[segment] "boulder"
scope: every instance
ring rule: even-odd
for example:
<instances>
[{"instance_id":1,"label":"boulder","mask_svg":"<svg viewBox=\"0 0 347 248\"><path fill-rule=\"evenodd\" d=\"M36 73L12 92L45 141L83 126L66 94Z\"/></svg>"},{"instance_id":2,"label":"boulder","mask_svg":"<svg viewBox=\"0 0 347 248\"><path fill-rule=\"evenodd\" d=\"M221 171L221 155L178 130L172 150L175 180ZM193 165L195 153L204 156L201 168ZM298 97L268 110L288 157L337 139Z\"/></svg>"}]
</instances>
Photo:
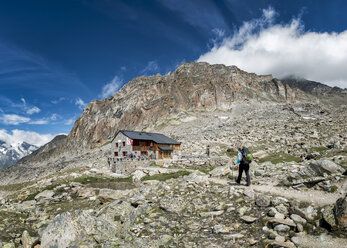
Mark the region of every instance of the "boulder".
<instances>
[{"instance_id":1,"label":"boulder","mask_svg":"<svg viewBox=\"0 0 347 248\"><path fill-rule=\"evenodd\" d=\"M213 233L217 233L216 234L220 233L224 234L226 233L230 233L231 230L229 229L231 228L223 225L215 225L212 229Z\"/></svg>"},{"instance_id":2,"label":"boulder","mask_svg":"<svg viewBox=\"0 0 347 248\"><path fill-rule=\"evenodd\" d=\"M191 173L190 175L186 176L186 180L189 182L192 182L198 184L206 185L210 184L208 177L208 175L199 175L195 173Z\"/></svg>"},{"instance_id":3,"label":"boulder","mask_svg":"<svg viewBox=\"0 0 347 248\"><path fill-rule=\"evenodd\" d=\"M133 173L133 177L132 178L134 182L141 181L141 180L145 175L146 177L146 173L145 173L141 170L137 170Z\"/></svg>"},{"instance_id":4,"label":"boulder","mask_svg":"<svg viewBox=\"0 0 347 248\"><path fill-rule=\"evenodd\" d=\"M54 198L53 197L55 193L54 191L50 190L46 190L36 195L35 198L36 201L46 200L50 200Z\"/></svg>"},{"instance_id":5,"label":"boulder","mask_svg":"<svg viewBox=\"0 0 347 248\"><path fill-rule=\"evenodd\" d=\"M270 196L266 196L266 195L261 194L257 196L256 201L256 205L260 206L261 207L267 207L269 206L271 201L271 197Z\"/></svg>"},{"instance_id":6,"label":"boulder","mask_svg":"<svg viewBox=\"0 0 347 248\"><path fill-rule=\"evenodd\" d=\"M83 187L81 188L77 188L77 192L76 193L78 197L83 198L89 198L95 196L97 191L95 188L89 188Z\"/></svg>"},{"instance_id":7,"label":"boulder","mask_svg":"<svg viewBox=\"0 0 347 248\"><path fill-rule=\"evenodd\" d=\"M290 218L296 223L305 224L307 223L306 219L305 219L300 216L296 214L292 214L291 216L290 214Z\"/></svg>"},{"instance_id":8,"label":"boulder","mask_svg":"<svg viewBox=\"0 0 347 248\"><path fill-rule=\"evenodd\" d=\"M208 174L212 177L219 177L228 175L230 172L230 170L228 166L222 166L218 167L214 169Z\"/></svg>"},{"instance_id":9,"label":"boulder","mask_svg":"<svg viewBox=\"0 0 347 248\"><path fill-rule=\"evenodd\" d=\"M324 221L330 225L331 227L335 227L336 226L336 222L333 209L335 207L333 206L329 206L325 208L322 212L322 216Z\"/></svg>"},{"instance_id":10,"label":"boulder","mask_svg":"<svg viewBox=\"0 0 347 248\"><path fill-rule=\"evenodd\" d=\"M33 241L31 237L27 231L25 230L22 235L21 240L21 241L23 248L31 248L33 244Z\"/></svg>"},{"instance_id":11,"label":"boulder","mask_svg":"<svg viewBox=\"0 0 347 248\"><path fill-rule=\"evenodd\" d=\"M117 230L114 225L112 225L106 220L92 216L89 211L76 210L57 215L42 233L41 242L41 248L50 248L77 247L83 244L83 247L94 247L101 243L106 243L115 240L115 234Z\"/></svg>"},{"instance_id":12,"label":"boulder","mask_svg":"<svg viewBox=\"0 0 347 248\"><path fill-rule=\"evenodd\" d=\"M247 223L252 223L256 221L257 219L257 218L249 216L242 216L241 219Z\"/></svg>"},{"instance_id":13,"label":"boulder","mask_svg":"<svg viewBox=\"0 0 347 248\"><path fill-rule=\"evenodd\" d=\"M305 218L309 220L314 220L314 219L317 215L317 210L315 209L311 206L310 206L308 207L304 210L304 212Z\"/></svg>"},{"instance_id":14,"label":"boulder","mask_svg":"<svg viewBox=\"0 0 347 248\"><path fill-rule=\"evenodd\" d=\"M322 159L320 160L315 160L310 163L305 169L298 171L300 172L295 172L288 176L286 181L287 181L289 185L300 185L304 183L315 184L323 181L327 179L327 177L332 176L330 175L342 174L345 170L340 166L329 160L326 160Z\"/></svg>"},{"instance_id":15,"label":"boulder","mask_svg":"<svg viewBox=\"0 0 347 248\"><path fill-rule=\"evenodd\" d=\"M292 248L296 248L295 244L291 243L293 242L288 241L284 242L276 241L271 243L272 247L276 247L277 248L277 247Z\"/></svg>"},{"instance_id":16,"label":"boulder","mask_svg":"<svg viewBox=\"0 0 347 248\"><path fill-rule=\"evenodd\" d=\"M347 196L343 197L345 198L339 198L336 202L334 209L335 214L338 226L342 228L347 229Z\"/></svg>"},{"instance_id":17,"label":"boulder","mask_svg":"<svg viewBox=\"0 0 347 248\"><path fill-rule=\"evenodd\" d=\"M101 202L111 202L115 200L126 199L130 196L129 195L134 191L130 190L118 190L108 189L104 188L106 189L100 189L99 193L98 198Z\"/></svg>"},{"instance_id":18,"label":"boulder","mask_svg":"<svg viewBox=\"0 0 347 248\"><path fill-rule=\"evenodd\" d=\"M290 227L286 225L282 224L278 224L280 225L275 226L274 230L281 235L285 235L290 231Z\"/></svg>"},{"instance_id":19,"label":"boulder","mask_svg":"<svg viewBox=\"0 0 347 248\"><path fill-rule=\"evenodd\" d=\"M344 169L340 166L329 160L320 159L322 160L317 160L310 163L308 167L308 170L311 170L317 176L324 176L324 174L330 175L333 174L339 174L344 172Z\"/></svg>"},{"instance_id":20,"label":"boulder","mask_svg":"<svg viewBox=\"0 0 347 248\"><path fill-rule=\"evenodd\" d=\"M253 189L249 188L247 188L244 192L243 194L247 197L251 199L253 199L255 197L255 193Z\"/></svg>"},{"instance_id":21,"label":"boulder","mask_svg":"<svg viewBox=\"0 0 347 248\"><path fill-rule=\"evenodd\" d=\"M281 224L286 225L292 227L296 227L296 225L293 220L289 219L288 218L284 219L271 218L269 221L275 225Z\"/></svg>"}]
</instances>

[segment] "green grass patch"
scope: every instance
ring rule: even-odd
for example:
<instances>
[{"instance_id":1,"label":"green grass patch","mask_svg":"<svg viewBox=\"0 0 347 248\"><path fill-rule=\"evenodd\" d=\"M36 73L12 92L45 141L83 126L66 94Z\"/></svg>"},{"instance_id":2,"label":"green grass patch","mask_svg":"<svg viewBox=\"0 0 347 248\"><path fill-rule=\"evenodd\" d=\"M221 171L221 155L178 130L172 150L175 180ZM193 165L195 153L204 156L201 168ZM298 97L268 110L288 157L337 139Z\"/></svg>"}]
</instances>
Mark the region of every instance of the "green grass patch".
<instances>
[{"instance_id":1,"label":"green grass patch","mask_svg":"<svg viewBox=\"0 0 347 248\"><path fill-rule=\"evenodd\" d=\"M216 168L213 166L208 167L206 166L195 166L193 167L187 167L187 169L197 170L203 173L207 174L214 169Z\"/></svg>"},{"instance_id":2,"label":"green grass patch","mask_svg":"<svg viewBox=\"0 0 347 248\"><path fill-rule=\"evenodd\" d=\"M32 181L28 181L30 182L27 182L15 184L0 185L0 190L7 191L17 191L24 188L34 184L36 182Z\"/></svg>"},{"instance_id":3,"label":"green grass patch","mask_svg":"<svg viewBox=\"0 0 347 248\"><path fill-rule=\"evenodd\" d=\"M112 182L132 182L132 176L131 176L124 178L115 178L99 177L87 176L83 176L72 180L72 182L77 182L83 184L99 183Z\"/></svg>"},{"instance_id":4,"label":"green grass patch","mask_svg":"<svg viewBox=\"0 0 347 248\"><path fill-rule=\"evenodd\" d=\"M72 201L66 201L54 203L52 203L45 207L47 213L48 213L53 216L72 210L79 210L92 209L96 209L100 206L99 205L96 201L91 201L87 199L75 199Z\"/></svg>"},{"instance_id":5,"label":"green grass patch","mask_svg":"<svg viewBox=\"0 0 347 248\"><path fill-rule=\"evenodd\" d=\"M162 167L158 165L154 162L151 162L153 163L149 164L150 167Z\"/></svg>"},{"instance_id":6,"label":"green grass patch","mask_svg":"<svg viewBox=\"0 0 347 248\"><path fill-rule=\"evenodd\" d=\"M260 159L259 162L259 163L263 163L269 161L273 164L276 164L284 162L292 162L292 161L296 162L300 162L301 160L301 158L294 156L290 154L288 154L281 152L277 152L279 153L275 153L269 154L269 155L265 157Z\"/></svg>"},{"instance_id":7,"label":"green grass patch","mask_svg":"<svg viewBox=\"0 0 347 248\"><path fill-rule=\"evenodd\" d=\"M177 172L171 173L167 173L157 174L152 176L148 175L142 178L141 181L153 180L164 181L168 180L169 179L175 178L175 179L180 177L183 176L188 175L191 173L187 171L179 171Z\"/></svg>"},{"instance_id":8,"label":"green grass patch","mask_svg":"<svg viewBox=\"0 0 347 248\"><path fill-rule=\"evenodd\" d=\"M299 208L303 209L308 207L312 204L310 202L306 201L300 201L299 206Z\"/></svg>"},{"instance_id":9,"label":"green grass patch","mask_svg":"<svg viewBox=\"0 0 347 248\"><path fill-rule=\"evenodd\" d=\"M0 240L3 242L9 242L13 240L13 237L16 237L17 234L22 234L24 230L27 230L31 236L36 236L37 234L33 228L31 224L25 221L28 217L28 215L24 213L0 210Z\"/></svg>"},{"instance_id":10,"label":"green grass patch","mask_svg":"<svg viewBox=\"0 0 347 248\"><path fill-rule=\"evenodd\" d=\"M330 188L330 192L334 193L335 192L339 189L338 188L336 185L332 185Z\"/></svg>"},{"instance_id":11,"label":"green grass patch","mask_svg":"<svg viewBox=\"0 0 347 248\"><path fill-rule=\"evenodd\" d=\"M313 147L310 149L314 152L322 152L328 150L328 148L323 146L319 146L321 147Z\"/></svg>"}]
</instances>

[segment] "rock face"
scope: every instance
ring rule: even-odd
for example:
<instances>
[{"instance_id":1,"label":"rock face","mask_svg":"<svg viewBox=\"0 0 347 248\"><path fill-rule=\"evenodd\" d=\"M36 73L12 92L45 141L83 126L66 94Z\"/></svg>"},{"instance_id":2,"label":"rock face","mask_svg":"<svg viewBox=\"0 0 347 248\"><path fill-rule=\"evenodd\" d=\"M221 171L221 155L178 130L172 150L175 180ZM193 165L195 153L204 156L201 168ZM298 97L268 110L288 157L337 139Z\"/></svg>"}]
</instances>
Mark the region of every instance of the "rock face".
<instances>
[{"instance_id":1,"label":"rock face","mask_svg":"<svg viewBox=\"0 0 347 248\"><path fill-rule=\"evenodd\" d=\"M311 81L303 79L289 78L281 79L281 81L286 85L288 85L293 88L298 88L308 93L316 95L331 95L342 94L340 95L346 94L346 89L344 90L338 87L334 87L332 88L326 85L319 83L320 82Z\"/></svg>"},{"instance_id":2,"label":"rock face","mask_svg":"<svg viewBox=\"0 0 347 248\"><path fill-rule=\"evenodd\" d=\"M68 137L68 143L72 145L76 142L86 148L110 139L118 129L141 129L155 122L161 117L187 110L203 110L212 111L218 109L224 110L232 108L233 101L251 99L260 100L291 101L295 99L295 92L289 87L283 85L280 81L269 76L260 76L242 71L235 66L211 65L204 63L187 63L182 65L171 74L163 76L137 77L127 84L118 92L114 96L102 101L92 101L84 110L83 115L78 118Z\"/></svg>"}]
</instances>

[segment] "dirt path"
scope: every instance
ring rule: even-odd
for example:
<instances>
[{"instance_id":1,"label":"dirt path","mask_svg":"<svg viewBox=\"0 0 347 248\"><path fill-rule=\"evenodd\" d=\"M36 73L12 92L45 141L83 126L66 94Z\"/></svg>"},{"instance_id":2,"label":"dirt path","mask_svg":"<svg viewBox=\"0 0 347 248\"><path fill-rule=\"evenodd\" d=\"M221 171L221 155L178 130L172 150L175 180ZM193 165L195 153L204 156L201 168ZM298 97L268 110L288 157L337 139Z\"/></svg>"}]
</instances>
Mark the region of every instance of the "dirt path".
<instances>
[{"instance_id":1,"label":"dirt path","mask_svg":"<svg viewBox=\"0 0 347 248\"><path fill-rule=\"evenodd\" d=\"M302 237L298 237L296 241L296 243L300 246L298 247L309 248L326 248L330 247L335 248L346 248L347 246L346 239L344 239L332 237L328 235L322 234L322 235L317 238L317 237L309 235L305 235Z\"/></svg>"},{"instance_id":2,"label":"dirt path","mask_svg":"<svg viewBox=\"0 0 347 248\"><path fill-rule=\"evenodd\" d=\"M341 197L338 193L329 193L317 190L308 189L304 190L297 190L281 187L275 186L270 183L262 185L252 185L250 186L253 190L265 193L268 193L281 196L290 199L296 199L300 201L304 201L309 202L316 206L321 206L330 205L335 203L337 199ZM157 167L141 167L137 169L145 170L149 170L156 171L160 173L168 173L177 172L183 169L173 169ZM210 177L209 181L215 183L229 185L230 180L223 179L215 177ZM185 169L185 170L203 175L207 175L196 170ZM235 183L234 187L246 187L242 185L236 185Z\"/></svg>"},{"instance_id":3,"label":"dirt path","mask_svg":"<svg viewBox=\"0 0 347 248\"><path fill-rule=\"evenodd\" d=\"M308 189L309 190L302 190L302 191L281 187L275 186L271 184L265 185L252 185L250 186L253 190L277 195L290 199L291 198L301 201L311 202L314 206L321 206L333 204L335 203L337 199L341 197L339 194L333 193L329 193L321 191ZM210 181L221 184L227 184L231 182L225 179L215 178L209 178ZM246 187L241 185L234 185L237 187Z\"/></svg>"}]
</instances>

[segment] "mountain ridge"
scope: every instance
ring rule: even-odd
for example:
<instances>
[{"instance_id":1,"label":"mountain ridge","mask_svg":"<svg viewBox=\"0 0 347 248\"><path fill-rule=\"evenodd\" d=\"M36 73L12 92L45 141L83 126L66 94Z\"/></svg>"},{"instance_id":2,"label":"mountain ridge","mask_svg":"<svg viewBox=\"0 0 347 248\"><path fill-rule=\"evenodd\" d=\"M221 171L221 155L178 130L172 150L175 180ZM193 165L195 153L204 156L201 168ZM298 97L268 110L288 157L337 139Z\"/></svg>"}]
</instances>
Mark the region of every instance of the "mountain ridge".
<instances>
[{"instance_id":1,"label":"mountain ridge","mask_svg":"<svg viewBox=\"0 0 347 248\"><path fill-rule=\"evenodd\" d=\"M0 170L4 169L14 164L20 160L22 158L28 155L37 149L38 149L38 147L34 145L32 145L26 142L23 142L16 144L11 145L6 143L5 141L0 140Z\"/></svg>"},{"instance_id":2,"label":"mountain ridge","mask_svg":"<svg viewBox=\"0 0 347 248\"><path fill-rule=\"evenodd\" d=\"M79 156L91 150L101 146L111 139L118 130L123 129L142 131L151 130L162 118L182 112L191 111L202 111L231 110L235 104L242 102L254 102L258 103L265 102L283 103L306 102L317 102L321 100L316 95L307 93L300 89L291 86L287 83L283 83L270 75L258 75L240 70L235 66L213 65L203 62L183 63L173 72L166 75L142 76L135 78L125 85L114 95L103 100L95 100L90 102L81 115L75 122L74 126L67 137L61 137L31 155L19 161L20 166L31 166L36 163L56 163L60 163L64 157L70 157Z\"/></svg>"}]
</instances>

